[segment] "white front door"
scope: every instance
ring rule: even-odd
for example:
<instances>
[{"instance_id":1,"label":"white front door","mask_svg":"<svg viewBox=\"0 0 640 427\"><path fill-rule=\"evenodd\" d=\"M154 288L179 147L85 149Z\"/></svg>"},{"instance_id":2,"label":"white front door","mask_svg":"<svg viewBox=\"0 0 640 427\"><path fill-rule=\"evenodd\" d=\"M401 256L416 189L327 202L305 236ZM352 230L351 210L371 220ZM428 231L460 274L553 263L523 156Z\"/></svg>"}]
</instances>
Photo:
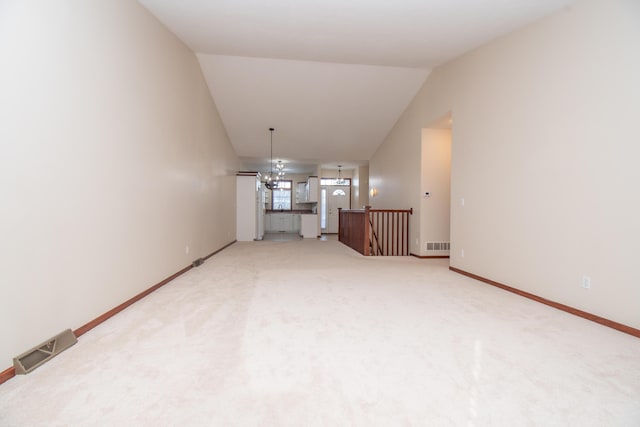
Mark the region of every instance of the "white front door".
<instances>
[{"instance_id":1,"label":"white front door","mask_svg":"<svg viewBox=\"0 0 640 427\"><path fill-rule=\"evenodd\" d=\"M326 186L327 207L326 205L327 213L327 227L325 231L327 233L338 233L338 226L339 208L345 209L349 209L350 205L350 187L346 186Z\"/></svg>"}]
</instances>

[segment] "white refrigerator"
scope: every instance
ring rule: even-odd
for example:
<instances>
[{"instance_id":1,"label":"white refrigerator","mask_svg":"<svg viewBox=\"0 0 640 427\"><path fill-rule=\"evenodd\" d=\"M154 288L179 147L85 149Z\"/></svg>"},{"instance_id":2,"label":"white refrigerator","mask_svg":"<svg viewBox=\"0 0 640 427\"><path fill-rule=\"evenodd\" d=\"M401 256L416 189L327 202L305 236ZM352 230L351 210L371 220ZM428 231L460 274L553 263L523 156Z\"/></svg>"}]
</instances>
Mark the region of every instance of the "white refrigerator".
<instances>
[{"instance_id":1,"label":"white refrigerator","mask_svg":"<svg viewBox=\"0 0 640 427\"><path fill-rule=\"evenodd\" d=\"M260 180L260 174L255 172L239 172L236 177L236 205L237 209L236 216L236 241L245 241L262 240L264 233L264 192Z\"/></svg>"}]
</instances>

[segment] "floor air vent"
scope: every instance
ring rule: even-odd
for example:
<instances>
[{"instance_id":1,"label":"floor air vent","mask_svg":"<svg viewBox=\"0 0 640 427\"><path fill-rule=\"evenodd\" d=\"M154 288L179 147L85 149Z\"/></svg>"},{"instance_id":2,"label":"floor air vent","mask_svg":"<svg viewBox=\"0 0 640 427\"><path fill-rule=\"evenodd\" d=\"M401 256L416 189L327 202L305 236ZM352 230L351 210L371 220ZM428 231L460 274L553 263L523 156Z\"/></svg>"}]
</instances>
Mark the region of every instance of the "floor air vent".
<instances>
[{"instance_id":1,"label":"floor air vent","mask_svg":"<svg viewBox=\"0 0 640 427\"><path fill-rule=\"evenodd\" d=\"M14 358L14 367L17 374L27 374L39 366L48 361L77 342L77 339L71 330L69 329L44 342L30 350Z\"/></svg>"},{"instance_id":2,"label":"floor air vent","mask_svg":"<svg viewBox=\"0 0 640 427\"><path fill-rule=\"evenodd\" d=\"M427 251L449 251L450 249L450 242L428 242L426 243Z\"/></svg>"},{"instance_id":3,"label":"floor air vent","mask_svg":"<svg viewBox=\"0 0 640 427\"><path fill-rule=\"evenodd\" d=\"M192 262L192 266L195 267L197 267L203 264L204 263L204 259L202 258L198 258Z\"/></svg>"}]
</instances>

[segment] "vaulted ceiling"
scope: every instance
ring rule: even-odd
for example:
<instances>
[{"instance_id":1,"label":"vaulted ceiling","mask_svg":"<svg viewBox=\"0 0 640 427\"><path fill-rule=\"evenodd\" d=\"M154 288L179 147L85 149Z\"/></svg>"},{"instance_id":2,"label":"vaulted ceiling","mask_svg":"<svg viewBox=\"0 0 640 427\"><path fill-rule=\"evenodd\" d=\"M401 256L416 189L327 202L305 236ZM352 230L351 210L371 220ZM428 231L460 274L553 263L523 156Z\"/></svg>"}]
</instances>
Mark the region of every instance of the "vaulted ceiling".
<instances>
[{"instance_id":1,"label":"vaulted ceiling","mask_svg":"<svg viewBox=\"0 0 640 427\"><path fill-rule=\"evenodd\" d=\"M290 172L314 172L318 165L335 168L338 163L346 165L366 164L425 80L431 69L483 44L569 4L571 0L273 0L138 0L197 54L205 77L232 144L248 169L268 170L269 148L269 127L275 127L273 143L274 157L285 161Z\"/></svg>"}]
</instances>

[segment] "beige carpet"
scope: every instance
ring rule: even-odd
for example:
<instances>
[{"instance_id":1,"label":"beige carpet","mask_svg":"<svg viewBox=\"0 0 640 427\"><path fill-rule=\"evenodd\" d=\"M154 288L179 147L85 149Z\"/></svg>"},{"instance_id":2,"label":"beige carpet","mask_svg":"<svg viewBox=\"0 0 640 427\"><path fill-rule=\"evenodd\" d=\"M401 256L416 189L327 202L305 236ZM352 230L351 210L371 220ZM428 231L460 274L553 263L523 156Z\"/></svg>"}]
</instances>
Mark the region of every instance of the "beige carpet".
<instances>
[{"instance_id":1,"label":"beige carpet","mask_svg":"<svg viewBox=\"0 0 640 427\"><path fill-rule=\"evenodd\" d=\"M450 272L447 260L420 260L413 258L364 258L335 241L313 240L287 242L275 241L237 243L80 338L78 345L26 376L19 376L0 386L0 426L556 426L640 426L640 340Z\"/></svg>"}]
</instances>

